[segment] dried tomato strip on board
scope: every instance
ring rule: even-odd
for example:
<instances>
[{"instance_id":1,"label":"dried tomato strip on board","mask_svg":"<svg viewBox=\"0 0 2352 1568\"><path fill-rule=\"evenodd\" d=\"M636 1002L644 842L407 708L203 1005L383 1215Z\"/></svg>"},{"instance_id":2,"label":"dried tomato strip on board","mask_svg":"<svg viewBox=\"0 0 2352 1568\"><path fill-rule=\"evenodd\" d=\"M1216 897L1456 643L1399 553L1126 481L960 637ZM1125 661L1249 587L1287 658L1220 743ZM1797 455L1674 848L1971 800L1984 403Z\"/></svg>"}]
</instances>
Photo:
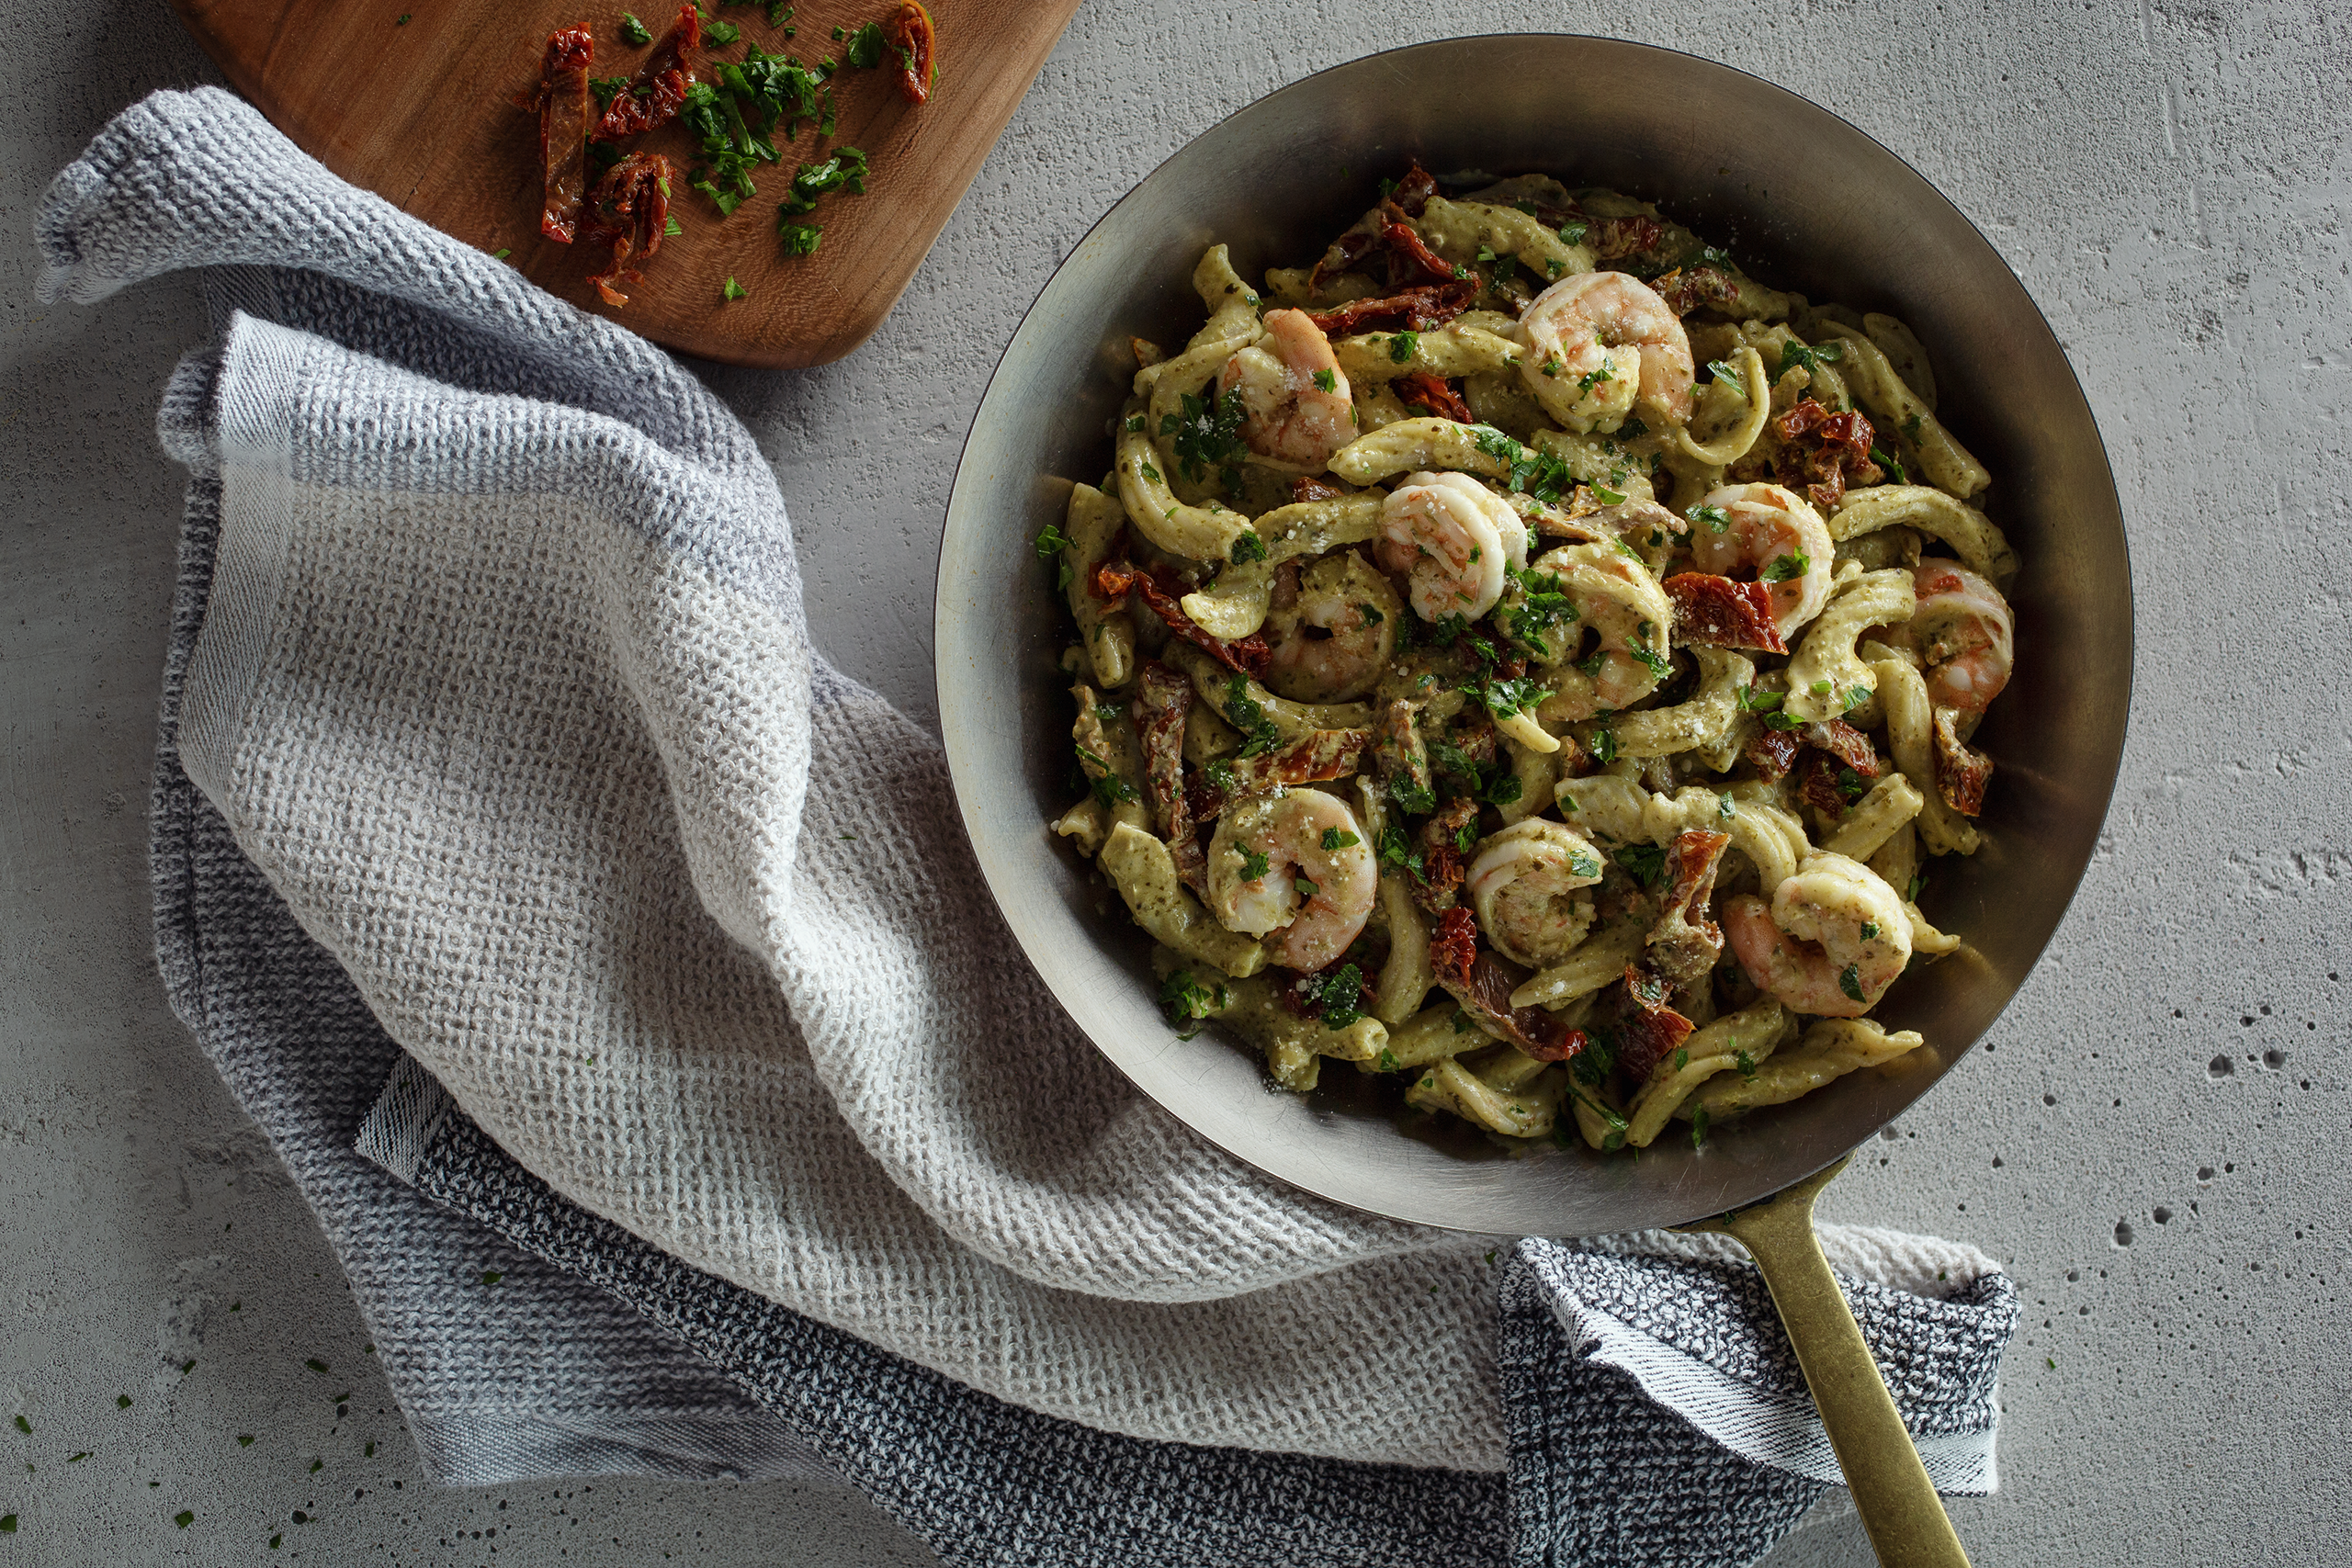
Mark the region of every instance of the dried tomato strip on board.
<instances>
[{"instance_id":1,"label":"dried tomato strip on board","mask_svg":"<svg viewBox=\"0 0 2352 1568\"><path fill-rule=\"evenodd\" d=\"M1761 650L1775 653L1786 653L1786 644L1774 618L1769 586L1758 581L1738 581L1718 575L1685 571L1668 577L1663 584L1675 610L1674 637L1682 644Z\"/></svg>"},{"instance_id":2,"label":"dried tomato strip on board","mask_svg":"<svg viewBox=\"0 0 2352 1568\"><path fill-rule=\"evenodd\" d=\"M572 242L586 193L586 148L589 131L589 69L593 60L593 37L584 27L559 30L549 36L535 105L540 116L540 147L543 174L543 209L540 228L544 237L567 245Z\"/></svg>"},{"instance_id":3,"label":"dried tomato strip on board","mask_svg":"<svg viewBox=\"0 0 2352 1568\"><path fill-rule=\"evenodd\" d=\"M611 141L653 130L675 116L695 82L694 66L701 46L701 15L691 2L683 6L673 28L624 89L615 96L593 133L593 141Z\"/></svg>"},{"instance_id":4,"label":"dried tomato strip on board","mask_svg":"<svg viewBox=\"0 0 2352 1568\"><path fill-rule=\"evenodd\" d=\"M662 154L632 152L607 170L589 200L581 223L582 237L612 244L612 257L607 268L588 277L606 304L626 306L629 297L616 286L625 281L635 285L644 280L633 264L650 259L661 247L667 223L673 167Z\"/></svg>"},{"instance_id":5,"label":"dried tomato strip on board","mask_svg":"<svg viewBox=\"0 0 2352 1568\"><path fill-rule=\"evenodd\" d=\"M909 103L919 106L926 103L937 78L935 29L928 10L917 0L904 0L886 28L885 39L900 59L899 88Z\"/></svg>"},{"instance_id":6,"label":"dried tomato strip on board","mask_svg":"<svg viewBox=\"0 0 2352 1568\"><path fill-rule=\"evenodd\" d=\"M1125 562L1105 562L1098 568L1093 592L1107 599L1115 599L1132 589L1141 594L1147 604L1175 635L1203 649L1228 668L1254 678L1263 672L1271 660L1271 649L1259 634L1229 641L1214 637L1184 614L1175 595L1148 573Z\"/></svg>"}]
</instances>

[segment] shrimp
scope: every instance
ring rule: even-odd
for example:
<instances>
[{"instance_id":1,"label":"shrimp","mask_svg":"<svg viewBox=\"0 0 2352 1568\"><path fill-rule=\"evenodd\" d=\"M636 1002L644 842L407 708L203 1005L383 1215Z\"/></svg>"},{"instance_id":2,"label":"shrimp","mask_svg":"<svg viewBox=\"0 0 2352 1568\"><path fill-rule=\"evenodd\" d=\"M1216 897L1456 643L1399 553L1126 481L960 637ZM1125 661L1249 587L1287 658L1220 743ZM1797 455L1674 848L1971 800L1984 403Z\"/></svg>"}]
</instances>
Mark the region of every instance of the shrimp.
<instances>
[{"instance_id":1,"label":"shrimp","mask_svg":"<svg viewBox=\"0 0 2352 1568\"><path fill-rule=\"evenodd\" d=\"M1464 882L1489 942L1506 956L1534 968L1557 963L1582 943L1595 918L1593 899L1578 891L1600 882L1603 861L1591 843L1581 835L1555 821L1529 818L1486 839L1469 866Z\"/></svg>"},{"instance_id":2,"label":"shrimp","mask_svg":"<svg viewBox=\"0 0 2352 1568\"><path fill-rule=\"evenodd\" d=\"M1871 1010L1908 964L1912 951L1911 926L1901 897L1865 865L1843 855L1816 850L1773 892L1770 901L1747 894L1731 899L1724 905L1721 925L1747 978L1796 1012L1825 1017L1859 1017Z\"/></svg>"},{"instance_id":3,"label":"shrimp","mask_svg":"<svg viewBox=\"0 0 2352 1568\"><path fill-rule=\"evenodd\" d=\"M1402 605L1389 580L1351 550L1325 556L1300 573L1287 561L1279 569L1272 605L1263 629L1272 654L1263 681L1275 694L1303 703L1336 703L1362 698L1374 687L1393 654Z\"/></svg>"},{"instance_id":4,"label":"shrimp","mask_svg":"<svg viewBox=\"0 0 2352 1568\"><path fill-rule=\"evenodd\" d=\"M1543 701L1537 716L1545 721L1573 722L1629 706L1654 691L1670 668L1668 637L1674 620L1673 604L1653 577L1615 544L1596 542L1555 547L1535 561L1527 580L1566 595L1571 614L1566 624L1544 632L1537 663L1551 666L1544 679L1551 693ZM1594 647L1586 653L1586 629L1593 634Z\"/></svg>"},{"instance_id":5,"label":"shrimp","mask_svg":"<svg viewBox=\"0 0 2352 1568\"><path fill-rule=\"evenodd\" d=\"M1693 511L1703 521L1690 533L1693 566L1700 572L1744 581L1759 580L1767 584L1774 622L1784 639L1818 615L1826 604L1832 582L1835 547L1824 520L1808 502L1779 484L1745 482L1713 490Z\"/></svg>"},{"instance_id":6,"label":"shrimp","mask_svg":"<svg viewBox=\"0 0 2352 1568\"><path fill-rule=\"evenodd\" d=\"M1265 338L1233 354L1220 374L1220 394L1239 396L1244 413L1241 434L1250 449L1262 457L1311 472L1321 471L1334 453L1357 436L1351 389L1322 330L1304 311L1283 308L1264 317Z\"/></svg>"},{"instance_id":7,"label":"shrimp","mask_svg":"<svg viewBox=\"0 0 2352 1568\"><path fill-rule=\"evenodd\" d=\"M1258 795L1228 806L1221 816L1208 852L1207 904L1221 924L1232 931L1267 938L1266 950L1272 961L1303 972L1317 971L1336 960L1363 931L1377 896L1378 872L1374 852L1350 807L1336 796L1317 790L1295 788L1278 795Z\"/></svg>"},{"instance_id":8,"label":"shrimp","mask_svg":"<svg viewBox=\"0 0 2352 1568\"><path fill-rule=\"evenodd\" d=\"M1476 480L1458 472L1408 474L1385 500L1375 556L1382 569L1408 577L1409 603L1420 618L1432 623L1455 613L1472 621L1485 615L1498 602L1509 580L1505 568L1524 569L1527 558L1527 529L1517 511Z\"/></svg>"},{"instance_id":9,"label":"shrimp","mask_svg":"<svg viewBox=\"0 0 2352 1568\"><path fill-rule=\"evenodd\" d=\"M1518 324L1528 352L1520 361L1521 376L1545 411L1571 431L1585 434L1616 432L1639 401L1678 424L1689 422L1694 406L1695 361L1681 321L1657 293L1632 276L1615 271L1574 275L1552 286L1530 304Z\"/></svg>"},{"instance_id":10,"label":"shrimp","mask_svg":"<svg viewBox=\"0 0 2352 1568\"><path fill-rule=\"evenodd\" d=\"M2009 605L1987 581L1947 559L1933 557L1920 560L1914 571L1918 604L1908 627L1921 653L1928 693L1936 705L1978 715L2004 689L2010 676L2013 654L2013 623Z\"/></svg>"}]
</instances>

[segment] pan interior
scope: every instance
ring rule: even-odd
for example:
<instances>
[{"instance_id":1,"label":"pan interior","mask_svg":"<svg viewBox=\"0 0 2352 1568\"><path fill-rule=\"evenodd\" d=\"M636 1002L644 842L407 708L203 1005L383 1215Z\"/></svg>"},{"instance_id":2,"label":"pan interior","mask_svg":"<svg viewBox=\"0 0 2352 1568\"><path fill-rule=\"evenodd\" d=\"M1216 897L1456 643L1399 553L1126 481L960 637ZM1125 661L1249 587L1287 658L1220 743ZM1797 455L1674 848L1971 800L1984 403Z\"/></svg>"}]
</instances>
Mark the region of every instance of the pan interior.
<instances>
[{"instance_id":1,"label":"pan interior","mask_svg":"<svg viewBox=\"0 0 2352 1568\"><path fill-rule=\"evenodd\" d=\"M1057 270L1018 330L981 402L950 500L935 607L940 709L956 790L981 868L1025 954L1080 1026L1142 1089L1204 1136L1272 1174L1333 1201L1403 1220L1489 1233L1584 1235L1681 1222L1747 1202L1816 1170L1894 1118L1949 1071L2008 1003L2052 933L2094 850L2121 751L2132 654L2129 566L2117 496L2091 412L2052 333L2006 263L1954 208L1898 158L1831 114L1751 75L1670 51L1610 40L1547 36L1455 39L1403 49L1332 69L1259 100L1177 152L1117 205ZM1106 427L1125 397L1126 338L1181 343L1201 319L1187 279L1203 248L1223 241L1245 278L1308 257L1363 211L1374 182L1416 160L1437 173L1540 171L1644 197L1736 254L1764 283L1907 320L1932 354L1943 418L1996 475L1985 502L2026 562L2016 590L2018 672L1979 734L1998 765L1976 857L1934 861L1924 912L1968 944L1899 983L1878 1016L1928 1041L1893 1068L1859 1074L1714 1134L1702 1151L1669 1135L1636 1158L1564 1151L1515 1158L1467 1129L1409 1131L1360 1075L1328 1063L1322 1089L1306 1100L1271 1088L1256 1055L1213 1028L1182 1041L1159 1013L1147 939L1109 889L1044 826L1067 807L1070 731L1059 612L1030 547L1080 478L1097 479L1110 465Z\"/></svg>"}]
</instances>

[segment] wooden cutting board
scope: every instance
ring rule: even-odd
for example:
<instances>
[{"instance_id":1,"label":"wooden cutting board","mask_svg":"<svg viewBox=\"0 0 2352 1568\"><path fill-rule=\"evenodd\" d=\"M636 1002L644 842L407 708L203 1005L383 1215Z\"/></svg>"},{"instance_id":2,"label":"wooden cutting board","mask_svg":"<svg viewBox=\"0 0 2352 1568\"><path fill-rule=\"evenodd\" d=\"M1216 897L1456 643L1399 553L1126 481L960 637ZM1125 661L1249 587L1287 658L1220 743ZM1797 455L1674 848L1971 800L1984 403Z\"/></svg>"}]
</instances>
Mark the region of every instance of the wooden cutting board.
<instances>
[{"instance_id":1,"label":"wooden cutting board","mask_svg":"<svg viewBox=\"0 0 2352 1568\"><path fill-rule=\"evenodd\" d=\"M583 279L607 255L605 246L556 244L540 239L537 118L512 102L536 85L547 37L560 27L589 26L595 40L594 76L629 76L655 47L623 43L616 27L629 5L659 39L677 15L672 0L171 0L175 10L228 76L281 130L335 173L465 242L497 252L546 288L670 347L722 361L768 367L806 367L841 358L865 339L895 303L1070 18L1079 0L930 0L937 38L938 82L927 105L905 103L892 69L842 69L835 78L837 134L822 140L806 124L794 143L776 139L786 162L755 168L759 192L724 220L702 193L677 188L671 210L684 231L667 240L626 308L605 307ZM801 0L789 22L794 37L768 25L764 6L703 3L707 16L741 27L744 39L811 63L843 53L831 33L889 17L896 0ZM864 149L872 163L866 195L827 194L812 217L824 232L814 256L786 256L775 234L776 209L797 165L844 144ZM685 170L695 163L693 140L674 122L639 142ZM707 51L719 61L742 58L741 42ZM730 302L721 293L729 276L749 294Z\"/></svg>"}]
</instances>

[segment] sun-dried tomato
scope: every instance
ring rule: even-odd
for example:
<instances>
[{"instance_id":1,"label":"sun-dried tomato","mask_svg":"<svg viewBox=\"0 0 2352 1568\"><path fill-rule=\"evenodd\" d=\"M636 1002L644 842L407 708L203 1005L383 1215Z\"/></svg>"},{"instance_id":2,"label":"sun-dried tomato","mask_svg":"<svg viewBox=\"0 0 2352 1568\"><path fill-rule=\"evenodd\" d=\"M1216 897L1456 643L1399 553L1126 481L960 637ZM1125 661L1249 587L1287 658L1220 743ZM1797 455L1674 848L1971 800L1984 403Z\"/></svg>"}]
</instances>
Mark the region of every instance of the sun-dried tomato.
<instances>
[{"instance_id":1,"label":"sun-dried tomato","mask_svg":"<svg viewBox=\"0 0 2352 1568\"><path fill-rule=\"evenodd\" d=\"M1706 976L1721 954L1724 938L1720 928L1708 913L1721 857L1731 841L1726 834L1702 829L1690 829L1678 833L1668 847L1661 915L1647 936L1644 968L1672 988L1692 986ZM1668 996L1660 996L1657 1003L1663 1006Z\"/></svg>"},{"instance_id":2,"label":"sun-dried tomato","mask_svg":"<svg viewBox=\"0 0 2352 1568\"><path fill-rule=\"evenodd\" d=\"M1743 755L1755 766L1759 776L1767 782L1776 782L1787 774L1804 748L1804 743L1797 732L1763 728L1751 736L1743 747Z\"/></svg>"},{"instance_id":3,"label":"sun-dried tomato","mask_svg":"<svg viewBox=\"0 0 2352 1568\"><path fill-rule=\"evenodd\" d=\"M1457 984L1466 983L1477 955L1477 934L1475 919L1467 909L1457 908L1443 911L1430 938L1430 957L1433 972L1442 982L1449 979Z\"/></svg>"},{"instance_id":4,"label":"sun-dried tomato","mask_svg":"<svg viewBox=\"0 0 2352 1568\"><path fill-rule=\"evenodd\" d=\"M1772 459L1774 477L1790 488L1803 487L1816 507L1825 513L1835 510L1850 486L1876 484L1885 476L1870 456L1876 432L1860 410L1834 412L1808 395L1774 421L1774 428L1781 442Z\"/></svg>"},{"instance_id":5,"label":"sun-dried tomato","mask_svg":"<svg viewBox=\"0 0 2352 1568\"><path fill-rule=\"evenodd\" d=\"M1464 854L1456 840L1462 829L1476 821L1479 808L1475 799L1456 798L1446 803L1426 820L1419 830L1418 847L1421 859L1420 868L1408 874L1408 889L1422 908L1437 913L1453 908L1464 874Z\"/></svg>"},{"instance_id":6,"label":"sun-dried tomato","mask_svg":"<svg viewBox=\"0 0 2352 1568\"><path fill-rule=\"evenodd\" d=\"M1169 845L1180 879L1198 892L1204 881L1205 859L1200 848L1182 778L1183 743L1187 717L1195 697L1192 682L1157 660L1148 660L1141 667L1131 711L1144 759L1146 776L1160 836Z\"/></svg>"},{"instance_id":7,"label":"sun-dried tomato","mask_svg":"<svg viewBox=\"0 0 2352 1568\"><path fill-rule=\"evenodd\" d=\"M904 0L886 28L886 39L899 58L899 89L909 103L919 106L926 103L936 80L935 31L929 11L917 0Z\"/></svg>"},{"instance_id":8,"label":"sun-dried tomato","mask_svg":"<svg viewBox=\"0 0 2352 1568\"><path fill-rule=\"evenodd\" d=\"M1867 779L1874 779L1882 773L1883 765L1869 736L1840 717L1809 723L1803 731L1806 743L1832 754L1843 764Z\"/></svg>"},{"instance_id":9,"label":"sun-dried tomato","mask_svg":"<svg viewBox=\"0 0 2352 1568\"><path fill-rule=\"evenodd\" d=\"M1117 598L1132 589L1142 595L1148 607L1160 617L1173 634L1208 652L1231 670L1254 677L1263 673L1271 660L1271 649L1260 634L1231 640L1216 638L1182 611L1175 591L1151 575L1125 561L1104 562L1097 570L1093 592L1105 598Z\"/></svg>"},{"instance_id":10,"label":"sun-dried tomato","mask_svg":"<svg viewBox=\"0 0 2352 1568\"><path fill-rule=\"evenodd\" d=\"M1308 312L1309 319L1328 336L1340 336L1377 330L1429 331L1454 318L1467 309L1476 291L1476 282L1455 281L1408 288L1378 298L1356 300L1319 312Z\"/></svg>"},{"instance_id":11,"label":"sun-dried tomato","mask_svg":"<svg viewBox=\"0 0 2352 1568\"><path fill-rule=\"evenodd\" d=\"M1933 767L1939 794L1950 808L1972 818L1981 813L1984 793L1994 766L1990 757L1970 749L1957 737L1955 710L1940 706L1936 710L1933 727Z\"/></svg>"},{"instance_id":12,"label":"sun-dried tomato","mask_svg":"<svg viewBox=\"0 0 2352 1568\"><path fill-rule=\"evenodd\" d=\"M1464 423L1475 423L1471 412L1461 394L1449 381L1430 372L1417 370L1395 378L1391 384L1400 400L1408 407L1419 407L1430 415Z\"/></svg>"},{"instance_id":13,"label":"sun-dried tomato","mask_svg":"<svg viewBox=\"0 0 2352 1568\"><path fill-rule=\"evenodd\" d=\"M1701 308L1726 309L1736 303L1739 292L1736 281L1727 273L1710 265L1674 269L1653 280L1650 286L1679 317L1686 317Z\"/></svg>"},{"instance_id":14,"label":"sun-dried tomato","mask_svg":"<svg viewBox=\"0 0 2352 1568\"><path fill-rule=\"evenodd\" d=\"M692 2L683 6L674 24L625 88L615 95L591 137L599 142L615 141L659 128L675 116L695 80L694 71L701 47L701 15Z\"/></svg>"},{"instance_id":15,"label":"sun-dried tomato","mask_svg":"<svg viewBox=\"0 0 2352 1568\"><path fill-rule=\"evenodd\" d=\"M610 243L613 252L607 267L588 278L606 303L616 307L628 304L629 297L617 287L620 283L641 284L644 277L636 264L650 260L659 250L666 229L670 195L674 173L668 160L659 153L632 152L608 169L587 201L579 228L583 239Z\"/></svg>"},{"instance_id":16,"label":"sun-dried tomato","mask_svg":"<svg viewBox=\"0 0 2352 1568\"><path fill-rule=\"evenodd\" d=\"M589 73L594 49L592 34L584 27L559 30L549 37L543 61L542 76L533 105L539 114L543 190L542 235L566 245L575 239L576 227L586 195L586 152L590 123Z\"/></svg>"},{"instance_id":17,"label":"sun-dried tomato","mask_svg":"<svg viewBox=\"0 0 2352 1568\"><path fill-rule=\"evenodd\" d=\"M1668 577L1663 585L1674 607L1677 643L1785 653L1786 644L1774 618L1769 586L1758 581L1739 581L1717 575L1686 571Z\"/></svg>"},{"instance_id":18,"label":"sun-dried tomato","mask_svg":"<svg viewBox=\"0 0 2352 1568\"><path fill-rule=\"evenodd\" d=\"M1299 475L1293 479L1292 491L1294 503L1337 498L1351 493L1346 486L1315 475Z\"/></svg>"},{"instance_id":19,"label":"sun-dried tomato","mask_svg":"<svg viewBox=\"0 0 2352 1568\"><path fill-rule=\"evenodd\" d=\"M1617 1066L1634 1082L1646 1081L1658 1064L1681 1045L1696 1026L1691 1021L1668 1006L1648 1004L1635 990L1630 977L1621 1002L1617 1032Z\"/></svg>"}]
</instances>

